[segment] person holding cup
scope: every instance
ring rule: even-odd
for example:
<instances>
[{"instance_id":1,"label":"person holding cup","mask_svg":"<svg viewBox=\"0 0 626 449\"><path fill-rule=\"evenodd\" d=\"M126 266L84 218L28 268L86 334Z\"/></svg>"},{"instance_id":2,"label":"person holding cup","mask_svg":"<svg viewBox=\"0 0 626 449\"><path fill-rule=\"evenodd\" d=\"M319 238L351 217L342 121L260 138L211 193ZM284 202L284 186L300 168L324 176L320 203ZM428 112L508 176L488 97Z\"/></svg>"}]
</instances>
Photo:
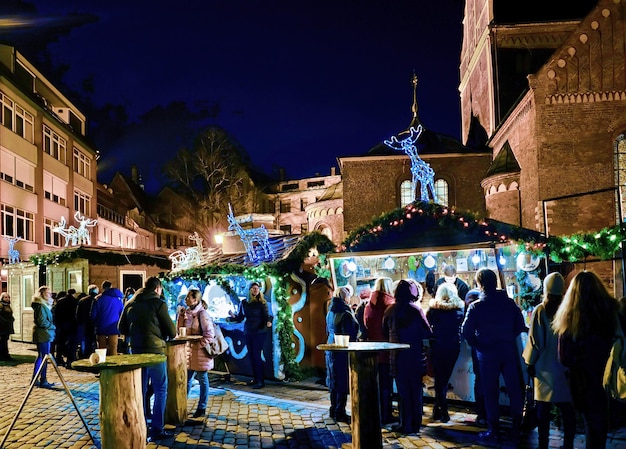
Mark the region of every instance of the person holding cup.
<instances>
[{"instance_id":1,"label":"person holding cup","mask_svg":"<svg viewBox=\"0 0 626 449\"><path fill-rule=\"evenodd\" d=\"M330 391L331 406L329 411L331 418L338 422L350 423L350 418L345 411L349 389L349 377L348 352L326 351L327 385ZM328 336L327 344L336 344L336 335L348 336L350 341L357 341L359 326L358 322L349 304L352 290L348 285L335 289L326 318L326 324ZM317 278L325 280L329 297L332 292L329 281L324 278Z\"/></svg>"},{"instance_id":2,"label":"person holding cup","mask_svg":"<svg viewBox=\"0 0 626 449\"><path fill-rule=\"evenodd\" d=\"M186 307L179 311L177 319L177 325L180 337L195 335L201 335L203 339L187 342L188 387L186 391L189 395L194 374L200 385L200 394L197 408L193 415L194 418L203 417L206 412L209 389L208 371L214 368L214 359L210 358L204 348L215 338L215 326L207 310L206 305L202 299L200 290L190 289L185 298Z\"/></svg>"}]
</instances>

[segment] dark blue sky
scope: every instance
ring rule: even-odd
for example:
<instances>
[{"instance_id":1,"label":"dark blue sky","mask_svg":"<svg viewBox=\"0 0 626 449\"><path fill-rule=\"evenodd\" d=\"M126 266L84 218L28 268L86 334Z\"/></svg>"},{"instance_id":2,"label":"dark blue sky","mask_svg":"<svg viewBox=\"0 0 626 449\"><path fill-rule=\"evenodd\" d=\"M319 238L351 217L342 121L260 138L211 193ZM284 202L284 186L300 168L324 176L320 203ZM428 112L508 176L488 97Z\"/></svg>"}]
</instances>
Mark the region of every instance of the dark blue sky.
<instances>
[{"instance_id":1,"label":"dark blue sky","mask_svg":"<svg viewBox=\"0 0 626 449\"><path fill-rule=\"evenodd\" d=\"M220 113L212 122L222 126L244 146L256 166L270 175L275 166L286 167L289 178L313 176L317 172L327 174L338 156L365 154L376 143L407 127L411 118L411 75L414 69L419 77L418 96L420 118L429 129L460 138L460 118L458 93L463 1L373 0L270 1L238 0L181 0L174 2L135 0L32 0L41 18L57 18L73 12L94 14L100 19L77 28L48 47L55 62L70 66L63 82L79 90L83 79L93 75L96 103L124 104L133 121L156 106L180 100L192 107L218 102ZM154 163L156 153L166 158L176 149L164 138L142 146L139 139L101 149L103 166ZM175 128L166 132L176 134Z\"/></svg>"}]
</instances>

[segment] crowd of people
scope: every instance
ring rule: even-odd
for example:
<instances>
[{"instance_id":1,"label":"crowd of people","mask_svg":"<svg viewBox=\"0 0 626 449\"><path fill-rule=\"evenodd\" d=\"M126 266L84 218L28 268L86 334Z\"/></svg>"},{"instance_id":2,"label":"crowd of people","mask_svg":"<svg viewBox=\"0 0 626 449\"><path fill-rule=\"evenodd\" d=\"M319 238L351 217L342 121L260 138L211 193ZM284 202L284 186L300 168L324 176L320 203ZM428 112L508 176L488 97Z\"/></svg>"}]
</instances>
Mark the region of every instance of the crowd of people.
<instances>
[{"instance_id":1,"label":"crowd of people","mask_svg":"<svg viewBox=\"0 0 626 449\"><path fill-rule=\"evenodd\" d=\"M474 424L487 428L478 435L486 444L501 444L500 414L501 376L504 381L512 426L507 436L514 444L519 442L522 430L525 378L532 378L538 419L539 449L548 449L550 422L558 410L563 432L563 449L572 449L576 428L577 412L583 419L587 449L606 448L610 402L603 386L603 373L614 339L625 316L620 315L620 302L613 297L595 273L587 271L577 273L566 288L564 277L558 273L550 273L544 281L542 302L534 308L528 328L520 307L502 290L498 289L498 274L491 269L481 268L475 274L473 289L457 276L454 267L449 264L431 290L432 298L425 302L423 284L410 278L394 282L389 278L377 278L368 298L355 301L350 284L333 289L328 279L318 278L313 282L327 285L330 307L326 314L327 343L332 344L336 334L350 335L350 341L382 341L411 344L409 350L381 352L378 362L381 425L397 422L390 428L401 433L418 433L422 425L423 407L423 378L427 370L427 356L434 376L434 401L431 421L449 422L447 394L454 368L464 341L470 346L475 377L474 392L477 418ZM344 352L326 351L327 381L331 398L330 416L338 421L348 421L345 406L349 366ZM394 380L397 392L398 414L394 414L392 398ZM522 333L528 333L525 346L520 347ZM363 310L361 319L357 318L359 309Z\"/></svg>"},{"instance_id":2,"label":"crowd of people","mask_svg":"<svg viewBox=\"0 0 626 449\"><path fill-rule=\"evenodd\" d=\"M376 280L368 298L355 298L351 285L334 288L327 278L316 278L311 285L325 288L325 321L329 344L335 343L335 335L347 335L350 341L388 342L410 344L408 350L381 352L378 359L379 399L382 425L393 424L392 430L405 434L419 433L423 417L423 380L429 361L434 379L434 403L430 420L444 423L450 420L447 397L450 381L464 341L470 346L475 380L474 395L477 418L475 424L487 428L478 436L486 442L501 444L500 417L501 376L504 380L512 425L508 436L515 444L521 437L525 378L532 378L537 409L539 449L548 449L550 422L557 409L563 429L563 449L574 449L577 413L583 418L587 449L605 448L608 433L610 400L603 386L604 369L615 337L625 322L624 299L616 300L596 274L587 270L575 274L567 286L562 274L550 272L543 281L543 300L533 309L528 328L518 305L498 285L497 272L483 267L476 272L472 289L457 276L453 267L448 266L432 289L432 299L425 301L423 284L411 278L394 282L385 276ZM165 354L166 341L173 338L183 326L188 334L202 337L187 344L188 392L194 376L200 384L200 396L194 419L206 415L209 388L208 373L215 363L203 348L216 337L216 329L199 290L189 290L177 312L175 323L170 317L160 280L151 276L142 289L122 292L108 281L88 287L87 293L78 294L73 288L55 295L47 285L39 288L32 301L34 325L32 337L37 349L32 381L40 388L53 388L47 377L46 355L55 353L58 364L71 368L72 361L89 356L97 346L113 356L119 352ZM253 282L237 313L230 316L235 321L243 321L253 371L252 388L264 388L263 348L273 320L259 283ZM142 369L144 404L150 417L149 437L156 441L173 435L163 428L167 387L166 362ZM330 417L340 422L350 422L346 409L349 392L349 373L347 352L326 350L327 385L330 392ZM10 360L8 338L14 332L9 293L0 294L0 360ZM394 381L397 392L398 413L393 413ZM520 354L520 334L528 333L525 346ZM155 403L151 411L147 398L151 390Z\"/></svg>"}]
</instances>

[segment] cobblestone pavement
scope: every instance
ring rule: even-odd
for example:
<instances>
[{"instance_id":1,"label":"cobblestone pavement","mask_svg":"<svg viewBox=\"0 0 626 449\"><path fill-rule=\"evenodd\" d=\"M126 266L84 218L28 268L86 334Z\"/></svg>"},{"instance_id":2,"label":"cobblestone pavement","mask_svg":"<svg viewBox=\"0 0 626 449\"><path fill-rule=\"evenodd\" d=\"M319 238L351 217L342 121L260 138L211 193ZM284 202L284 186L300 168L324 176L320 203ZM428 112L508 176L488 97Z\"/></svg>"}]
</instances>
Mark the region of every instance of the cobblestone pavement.
<instances>
[{"instance_id":1,"label":"cobblestone pavement","mask_svg":"<svg viewBox=\"0 0 626 449\"><path fill-rule=\"evenodd\" d=\"M328 415L329 400L327 390L313 381L289 383L267 381L263 390L252 390L246 385L247 377L232 376L230 381L218 373L211 373L211 387L206 419L193 426L166 427L175 431L175 437L155 443L148 443L148 448L178 448L182 449L235 448L263 449L268 448L301 448L306 449L339 448L352 440L349 424L335 423ZM61 384L57 374L49 367L49 382L55 382L57 388L53 390L35 388L25 404L23 410L3 447L26 449L39 447L60 448L97 448L100 442L98 411L99 391L98 379L92 374L59 368L96 441L94 444ZM464 448L482 448L478 439L479 428L469 424L476 417L463 407L453 407L449 424L431 423L427 417L431 411L431 405L425 404L424 425L419 434L406 436L383 428L383 444L385 448L421 448L425 449ZM15 361L0 363L0 436L4 437L26 395L33 368L34 345L11 342L10 349ZM610 434L609 448L626 448L626 429L620 429ZM536 431L525 436L519 448L537 448ZM195 409L198 397L197 383L190 392L189 407L190 415ZM556 429L552 429L550 446L558 449L561 445L561 433ZM577 434L576 448L584 448L584 435ZM505 436L502 447L507 447Z\"/></svg>"}]
</instances>

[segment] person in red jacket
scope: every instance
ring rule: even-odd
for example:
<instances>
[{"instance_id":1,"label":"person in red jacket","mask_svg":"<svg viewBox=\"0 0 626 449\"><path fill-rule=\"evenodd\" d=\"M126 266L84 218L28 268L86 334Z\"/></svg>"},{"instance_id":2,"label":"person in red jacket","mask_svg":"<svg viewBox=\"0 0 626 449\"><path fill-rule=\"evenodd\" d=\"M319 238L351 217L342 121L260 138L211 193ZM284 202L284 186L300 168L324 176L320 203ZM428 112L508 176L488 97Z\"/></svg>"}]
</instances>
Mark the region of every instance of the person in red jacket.
<instances>
[{"instance_id":1,"label":"person in red jacket","mask_svg":"<svg viewBox=\"0 0 626 449\"><path fill-rule=\"evenodd\" d=\"M374 287L364 311L364 323L367 333L367 337L368 341L388 342L389 337L383 333L382 323L384 314L388 307L395 302L392 292L392 280L387 277L381 277L376 280ZM389 359L389 353L381 351L378 356L379 395L382 424L387 424L393 422L392 394L393 381L390 372Z\"/></svg>"}]
</instances>

